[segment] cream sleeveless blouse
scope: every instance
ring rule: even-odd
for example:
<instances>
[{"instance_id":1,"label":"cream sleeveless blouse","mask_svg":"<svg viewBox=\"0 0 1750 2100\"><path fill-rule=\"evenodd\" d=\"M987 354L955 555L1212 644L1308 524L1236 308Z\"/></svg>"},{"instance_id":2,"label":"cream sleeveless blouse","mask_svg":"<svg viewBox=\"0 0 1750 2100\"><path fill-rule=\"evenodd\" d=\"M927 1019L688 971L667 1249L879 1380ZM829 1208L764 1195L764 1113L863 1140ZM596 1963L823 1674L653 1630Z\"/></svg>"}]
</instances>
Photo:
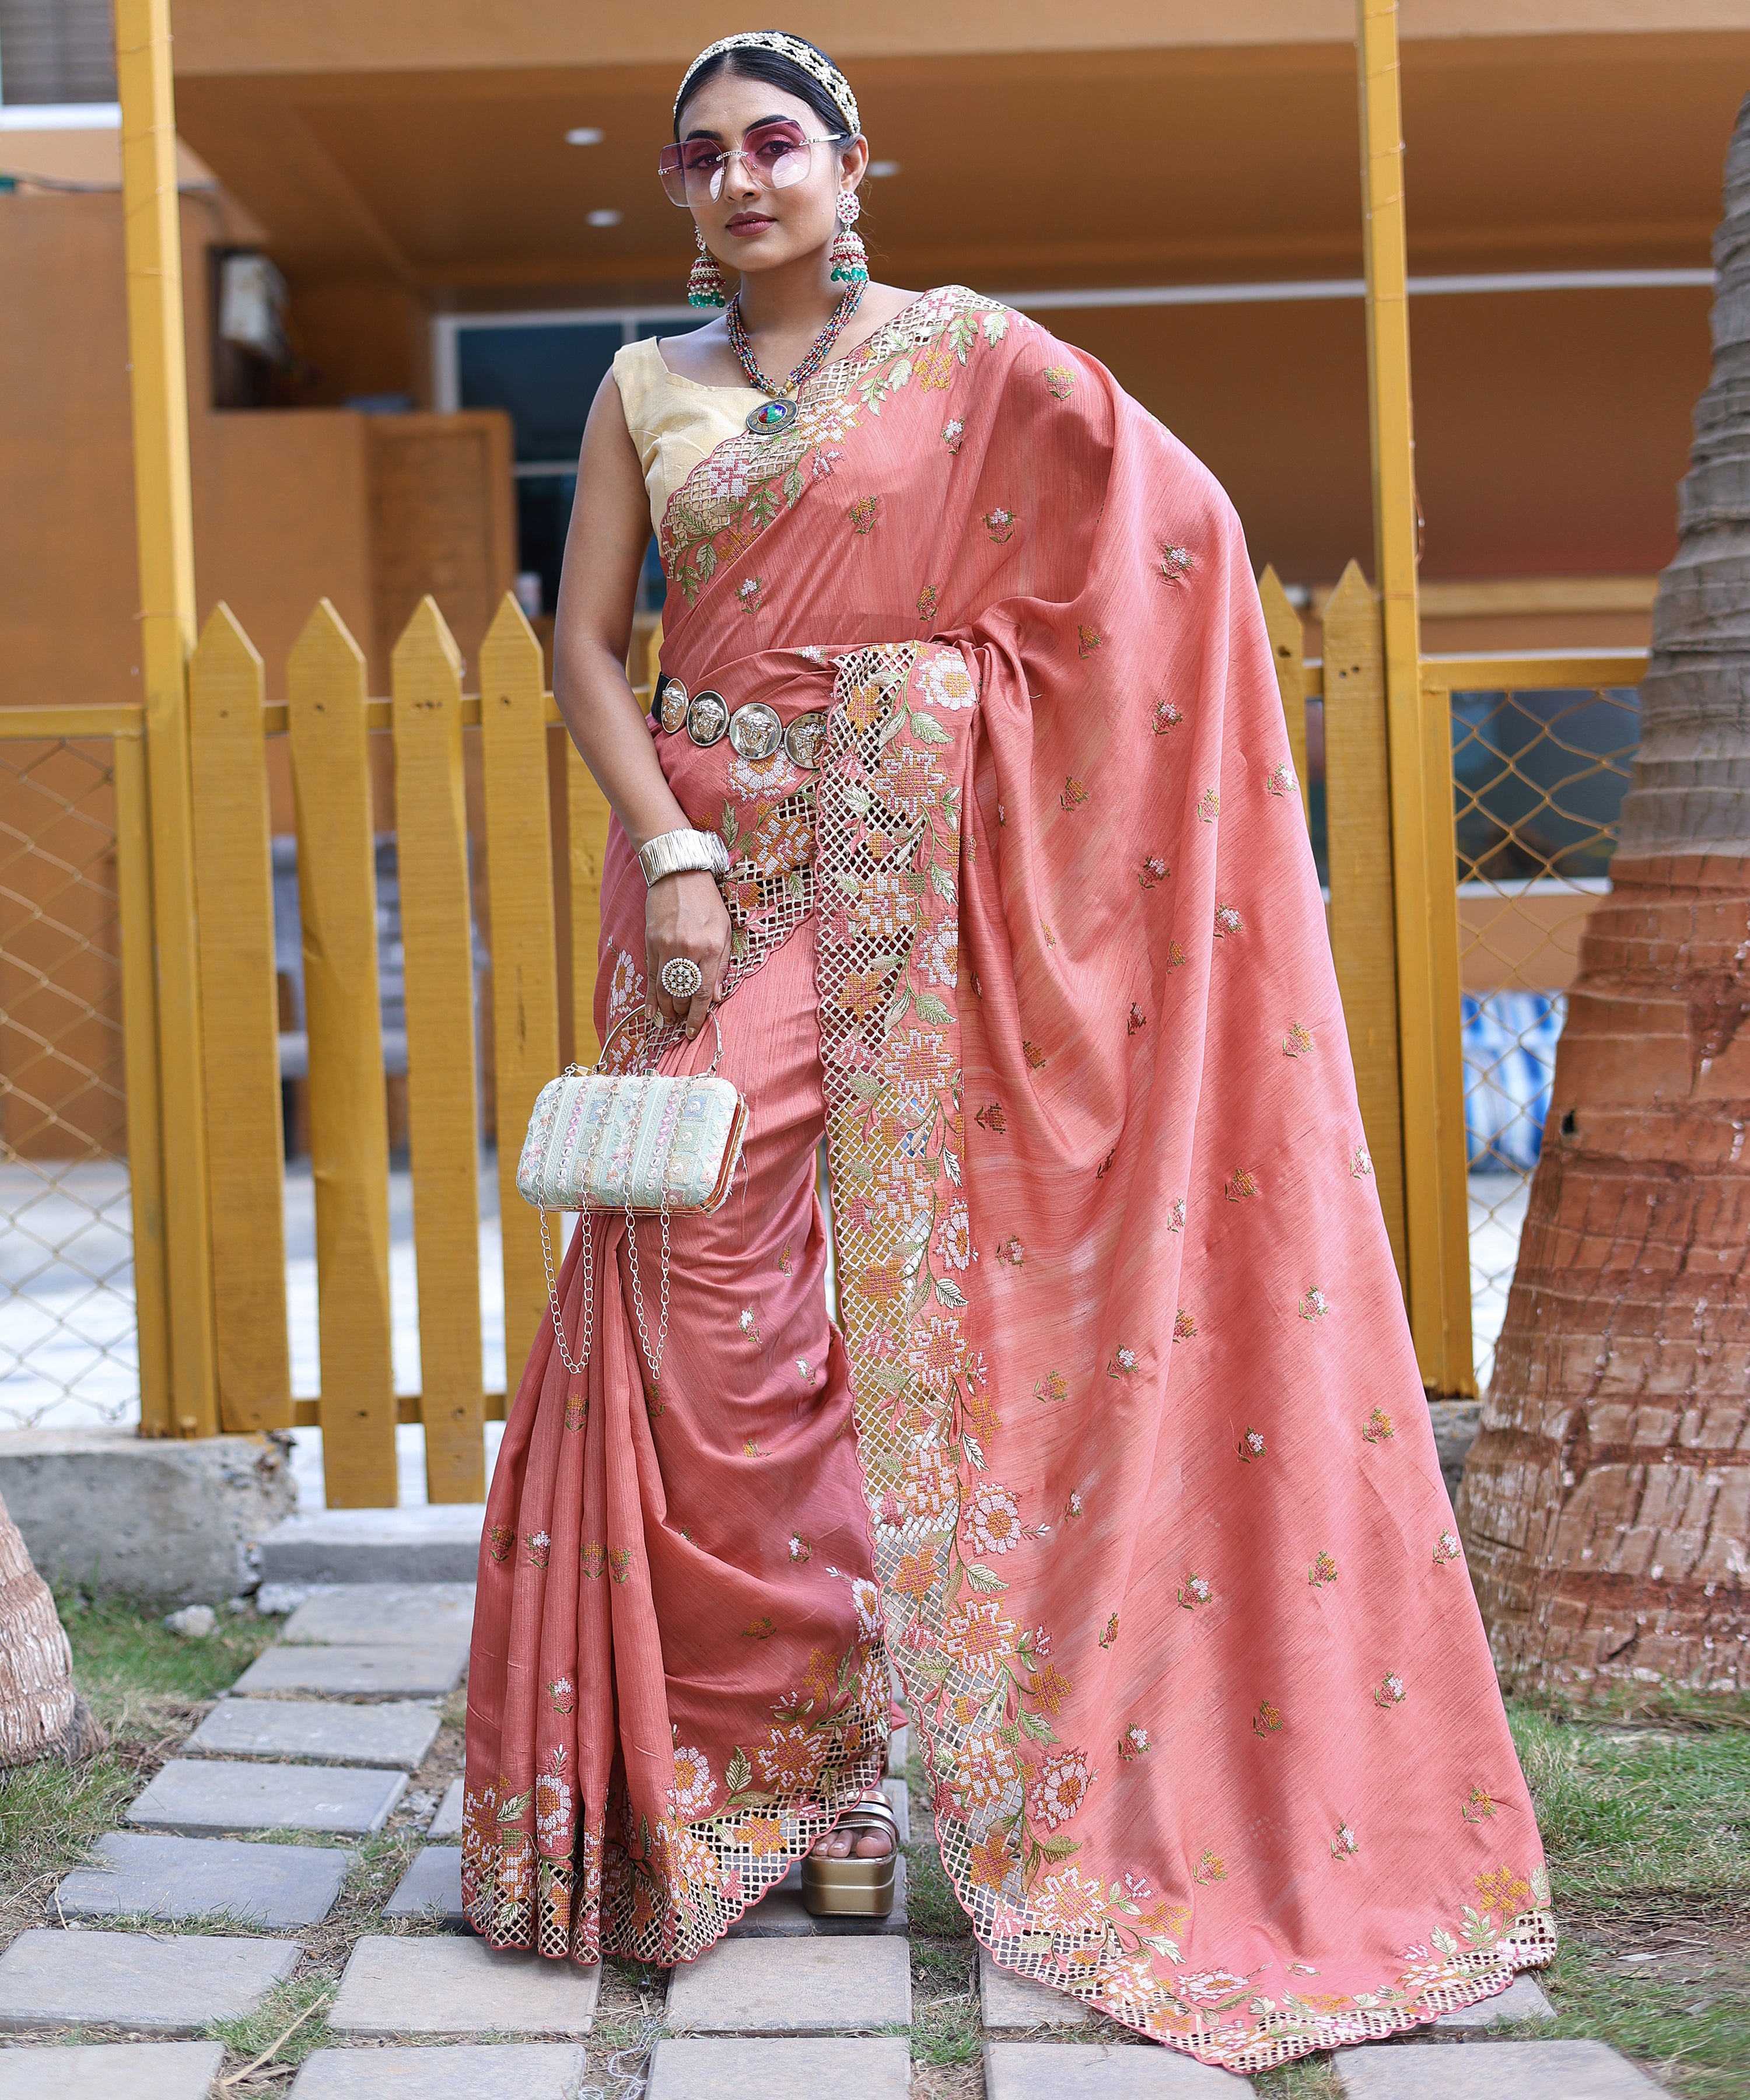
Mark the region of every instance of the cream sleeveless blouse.
<instances>
[{"instance_id":1,"label":"cream sleeveless blouse","mask_svg":"<svg viewBox=\"0 0 1750 2100\"><path fill-rule=\"evenodd\" d=\"M747 414L767 398L756 388L710 386L672 372L663 360L656 338L624 346L615 356L611 370L621 397L628 429L639 455L649 497L653 530L659 530L669 497L695 466L723 441L743 428Z\"/></svg>"}]
</instances>

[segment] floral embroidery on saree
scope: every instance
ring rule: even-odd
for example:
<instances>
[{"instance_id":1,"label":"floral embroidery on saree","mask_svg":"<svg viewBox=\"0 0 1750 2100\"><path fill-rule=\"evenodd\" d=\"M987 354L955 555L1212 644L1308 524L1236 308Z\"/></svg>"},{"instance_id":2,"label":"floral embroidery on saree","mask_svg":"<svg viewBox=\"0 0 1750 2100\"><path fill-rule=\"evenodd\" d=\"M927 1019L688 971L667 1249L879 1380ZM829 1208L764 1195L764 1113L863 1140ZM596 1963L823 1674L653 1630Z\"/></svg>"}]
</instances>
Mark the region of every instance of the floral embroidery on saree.
<instances>
[{"instance_id":1,"label":"floral embroidery on saree","mask_svg":"<svg viewBox=\"0 0 1750 2100\"><path fill-rule=\"evenodd\" d=\"M979 1937L1005 1965L1086 1999L1165 2042L1240 2072L1267 2068L1313 2048L1395 2032L1499 1988L1513 1967L1548 1958L1547 1881L1503 1868L1465 1911L1461 1937L1440 1926L1404 1953L1401 1973L1363 1999L1312 1999L1220 1970L1188 1973L1182 1943L1192 1908L1163 1896L1135 1870L1109 1882L1080 1868L1075 1820L1100 1775L1086 1749L1060 1742L1051 1722L1072 1686L1051 1658L1051 1629L1023 1627L1005 1610L1000 1561L1032 1534L1014 1491L985 1479L986 1442L999 1425L982 1357L967 1336L968 1289L950 1280L944 1234L963 1176L963 1118L956 987L927 974L923 957L958 907L965 729L919 721L918 700L959 652L909 643L853 651L838 667L829 758L818 779L819 996L843 1318L891 1648L903 1674L937 1789L937 1835L943 1861ZM1214 1586L1193 1571L1177 1594L1188 1615L1214 1606ZM1267 1696L1251 1718L1252 1732L1267 1742L1285 1731L1281 1710ZM1152 1745L1139 1723L1117 1744L1120 1763L1134 1764ZM1227 1879L1223 1860L1207 1848L1192 1880L1204 1889ZM1393 1670L1375 1685L1374 1702L1391 1709L1404 1700L1404 1679ZM1067 1399L1069 1380L1051 1370L1034 1388L1036 1401ZM1320 1551L1308 1573L1315 1589L1337 1579L1334 1559ZM1259 1187L1254 1175L1236 1169L1228 1193L1241 1202ZM1340 1823L1329 1851L1339 1861L1357 1849L1352 1829ZM1264 1456L1265 1439L1248 1428L1237 1454L1248 1464ZM1180 1308L1171 1338L1192 1341L1198 1322ZM1329 1308L1314 1286L1297 1309L1316 1320ZM1018 1268L1023 1251L1012 1236L994 1255ZM1122 1378L1137 1361L1126 1346L1109 1367ZM1120 1614L1113 1612L1098 1647L1116 1647ZM994 1103L976 1118L990 1130Z\"/></svg>"},{"instance_id":2,"label":"floral embroidery on saree","mask_svg":"<svg viewBox=\"0 0 1750 2100\"><path fill-rule=\"evenodd\" d=\"M690 604L724 562L744 554L769 525L796 505L811 482L831 470L845 441L866 416L879 416L884 403L917 379L921 390L948 386L976 343L995 345L1007 333L1008 311L960 287L946 287L916 298L854 353L823 366L800 395L798 414L775 434L737 433L701 461L670 498L658 538L665 573ZM878 515L874 499L865 497L851 506L852 528L861 534L871 529Z\"/></svg>"}]
</instances>

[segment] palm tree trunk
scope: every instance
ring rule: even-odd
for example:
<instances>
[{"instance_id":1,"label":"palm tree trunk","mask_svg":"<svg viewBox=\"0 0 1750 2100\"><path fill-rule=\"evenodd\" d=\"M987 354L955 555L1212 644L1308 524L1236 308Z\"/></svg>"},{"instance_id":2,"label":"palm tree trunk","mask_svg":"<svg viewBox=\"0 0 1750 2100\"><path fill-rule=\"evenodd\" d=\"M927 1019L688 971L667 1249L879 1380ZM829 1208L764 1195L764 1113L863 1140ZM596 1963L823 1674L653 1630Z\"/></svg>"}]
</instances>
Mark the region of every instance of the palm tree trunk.
<instances>
[{"instance_id":1,"label":"palm tree trunk","mask_svg":"<svg viewBox=\"0 0 1750 2100\"><path fill-rule=\"evenodd\" d=\"M0 1501L0 1767L22 1763L54 1749L65 1749L77 1734L81 1706L72 1686L70 1649L49 1590L33 1565L22 1538Z\"/></svg>"},{"instance_id":2,"label":"palm tree trunk","mask_svg":"<svg viewBox=\"0 0 1750 2100\"><path fill-rule=\"evenodd\" d=\"M1657 593L1651 663L1641 690L1642 736L1607 895L1589 918L1554 1074L1552 1102L1492 1381L1457 1503L1471 1568L1504 1680L1521 1688L1563 1684L1582 1697L1620 1681L1728 1691L1750 1684L1750 96L1739 110L1726 161L1725 214L1715 240L1714 360L1679 501L1680 548Z\"/></svg>"}]
</instances>

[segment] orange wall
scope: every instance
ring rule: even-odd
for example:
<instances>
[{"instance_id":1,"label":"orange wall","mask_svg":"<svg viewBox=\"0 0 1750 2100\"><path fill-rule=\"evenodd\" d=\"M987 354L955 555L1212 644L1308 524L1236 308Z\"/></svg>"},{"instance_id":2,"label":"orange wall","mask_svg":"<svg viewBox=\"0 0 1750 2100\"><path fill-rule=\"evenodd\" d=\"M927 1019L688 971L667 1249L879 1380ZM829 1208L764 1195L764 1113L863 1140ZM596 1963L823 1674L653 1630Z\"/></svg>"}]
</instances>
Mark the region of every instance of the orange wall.
<instances>
[{"instance_id":1,"label":"orange wall","mask_svg":"<svg viewBox=\"0 0 1750 2100\"><path fill-rule=\"evenodd\" d=\"M183 209L197 607L202 620L219 600L228 603L265 659L269 697L283 697L284 657L318 598L329 597L370 659L372 690L386 691L392 632L423 589L433 590L470 652L514 571L508 427L499 416L467 417L433 429L430 419L377 419L337 408L215 412L209 406L205 250L216 230L211 205L191 197ZM137 585L121 209L118 195L0 195L0 282L7 285L8 323L0 338L0 705L112 701L138 695ZM384 453L419 457L408 504L384 505L380 487ZM374 293L366 311L397 320L402 342L423 343L424 324Z\"/></svg>"},{"instance_id":2,"label":"orange wall","mask_svg":"<svg viewBox=\"0 0 1750 2100\"><path fill-rule=\"evenodd\" d=\"M137 580L120 196L112 194L58 196L0 195L0 279L7 287L9 324L0 331L0 704L110 701L138 696ZM271 691L283 691L284 655L317 596L328 594L368 648L372 641L365 417L340 411L217 413L208 408L205 246L214 228L209 210L192 199L183 206L196 574L201 617L222 598L230 604L267 661Z\"/></svg>"},{"instance_id":3,"label":"orange wall","mask_svg":"<svg viewBox=\"0 0 1750 2100\"><path fill-rule=\"evenodd\" d=\"M1664 289L1415 298L1410 305L1418 487L1425 523L1422 571L1429 579L1655 573L1675 551L1675 485L1686 468L1691 409L1708 375L1708 290ZM1038 317L1059 335L1092 351L1212 468L1236 504L1255 562L1272 562L1287 581L1333 580L1352 556L1370 569L1373 534L1364 307L1353 301L1298 304L1051 311Z\"/></svg>"}]
</instances>

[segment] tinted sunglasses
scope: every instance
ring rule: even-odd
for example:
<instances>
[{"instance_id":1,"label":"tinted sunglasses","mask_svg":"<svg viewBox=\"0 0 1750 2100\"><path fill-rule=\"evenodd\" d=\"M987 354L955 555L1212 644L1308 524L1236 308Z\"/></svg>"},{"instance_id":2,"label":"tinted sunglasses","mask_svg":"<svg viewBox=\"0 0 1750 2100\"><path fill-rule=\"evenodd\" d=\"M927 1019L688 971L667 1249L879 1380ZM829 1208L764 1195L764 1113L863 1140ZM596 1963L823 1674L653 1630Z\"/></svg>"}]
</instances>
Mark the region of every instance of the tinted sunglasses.
<instances>
[{"instance_id":1,"label":"tinted sunglasses","mask_svg":"<svg viewBox=\"0 0 1750 2100\"><path fill-rule=\"evenodd\" d=\"M712 138L690 138L661 149L658 171L666 194L675 205L685 208L721 200L730 163L738 158L752 182L760 188L778 190L792 187L807 179L815 146L844 143L849 134L811 138L796 121L782 118L758 125L749 130L740 148L725 148Z\"/></svg>"}]
</instances>

